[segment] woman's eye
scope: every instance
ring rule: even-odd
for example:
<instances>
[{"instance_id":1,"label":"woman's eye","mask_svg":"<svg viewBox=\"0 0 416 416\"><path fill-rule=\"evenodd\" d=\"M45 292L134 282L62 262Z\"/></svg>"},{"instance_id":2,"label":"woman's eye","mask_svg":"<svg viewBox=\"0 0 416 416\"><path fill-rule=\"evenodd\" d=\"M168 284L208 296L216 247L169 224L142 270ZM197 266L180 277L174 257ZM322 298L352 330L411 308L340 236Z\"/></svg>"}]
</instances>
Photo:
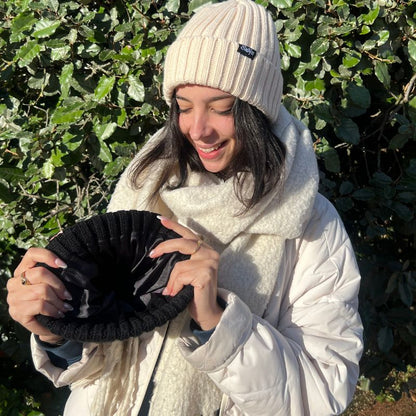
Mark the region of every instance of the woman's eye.
<instances>
[{"instance_id":1,"label":"woman's eye","mask_svg":"<svg viewBox=\"0 0 416 416\"><path fill-rule=\"evenodd\" d=\"M180 113L186 113L190 111L190 109L188 108L180 108L179 106L178 111Z\"/></svg>"},{"instance_id":2,"label":"woman's eye","mask_svg":"<svg viewBox=\"0 0 416 416\"><path fill-rule=\"evenodd\" d=\"M230 108L222 111L218 111L219 114L222 115L228 115L232 113L232 108Z\"/></svg>"},{"instance_id":3,"label":"woman's eye","mask_svg":"<svg viewBox=\"0 0 416 416\"><path fill-rule=\"evenodd\" d=\"M220 115L228 115L232 113L232 107L225 109L217 109L213 108L212 110L216 113Z\"/></svg>"}]
</instances>

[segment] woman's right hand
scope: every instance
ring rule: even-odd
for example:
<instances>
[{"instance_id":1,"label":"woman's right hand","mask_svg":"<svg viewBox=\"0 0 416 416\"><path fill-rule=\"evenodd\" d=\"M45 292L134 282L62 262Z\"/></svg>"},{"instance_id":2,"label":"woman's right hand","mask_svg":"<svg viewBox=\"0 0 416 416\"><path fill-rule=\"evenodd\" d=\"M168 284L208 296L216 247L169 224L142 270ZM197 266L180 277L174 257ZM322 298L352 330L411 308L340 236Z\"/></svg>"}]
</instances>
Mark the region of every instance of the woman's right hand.
<instances>
[{"instance_id":1,"label":"woman's right hand","mask_svg":"<svg viewBox=\"0 0 416 416\"><path fill-rule=\"evenodd\" d=\"M9 312L10 316L31 332L39 336L42 341L50 343L55 343L61 340L62 337L55 335L46 328L38 323L35 316L40 314L56 318L60 318L64 316L65 312L72 310L71 305L65 301L71 300L71 296L60 279L44 267L36 266L37 263L43 263L53 268L66 268L66 264L52 252L46 249L40 248L30 248L26 253L19 264L14 273L14 277L10 278L7 283ZM26 280L26 284L22 283Z\"/></svg>"}]
</instances>

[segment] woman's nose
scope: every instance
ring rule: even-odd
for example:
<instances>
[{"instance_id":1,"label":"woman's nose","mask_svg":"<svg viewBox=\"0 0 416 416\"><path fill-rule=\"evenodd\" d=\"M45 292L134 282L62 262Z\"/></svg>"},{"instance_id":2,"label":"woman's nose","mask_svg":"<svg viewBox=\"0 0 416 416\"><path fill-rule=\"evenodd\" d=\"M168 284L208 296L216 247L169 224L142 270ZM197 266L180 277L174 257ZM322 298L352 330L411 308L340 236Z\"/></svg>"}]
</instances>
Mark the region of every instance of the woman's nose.
<instances>
[{"instance_id":1,"label":"woman's nose","mask_svg":"<svg viewBox=\"0 0 416 416\"><path fill-rule=\"evenodd\" d=\"M212 130L209 125L208 119L205 114L200 113L202 114L194 114L193 118L192 118L189 130L189 134L192 140L199 140L209 136L211 134L211 130Z\"/></svg>"}]
</instances>

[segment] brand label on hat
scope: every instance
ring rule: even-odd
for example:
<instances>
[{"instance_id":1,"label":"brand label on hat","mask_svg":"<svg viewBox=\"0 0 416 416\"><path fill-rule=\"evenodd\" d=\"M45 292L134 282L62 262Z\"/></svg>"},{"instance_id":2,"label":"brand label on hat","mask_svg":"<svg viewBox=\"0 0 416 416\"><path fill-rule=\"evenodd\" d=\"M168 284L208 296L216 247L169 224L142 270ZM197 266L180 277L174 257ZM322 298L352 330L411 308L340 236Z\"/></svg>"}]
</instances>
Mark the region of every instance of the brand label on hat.
<instances>
[{"instance_id":1,"label":"brand label on hat","mask_svg":"<svg viewBox=\"0 0 416 416\"><path fill-rule=\"evenodd\" d=\"M237 51L238 52L243 55L253 60L256 54L256 51L248 46L240 44L239 43L239 47Z\"/></svg>"}]
</instances>

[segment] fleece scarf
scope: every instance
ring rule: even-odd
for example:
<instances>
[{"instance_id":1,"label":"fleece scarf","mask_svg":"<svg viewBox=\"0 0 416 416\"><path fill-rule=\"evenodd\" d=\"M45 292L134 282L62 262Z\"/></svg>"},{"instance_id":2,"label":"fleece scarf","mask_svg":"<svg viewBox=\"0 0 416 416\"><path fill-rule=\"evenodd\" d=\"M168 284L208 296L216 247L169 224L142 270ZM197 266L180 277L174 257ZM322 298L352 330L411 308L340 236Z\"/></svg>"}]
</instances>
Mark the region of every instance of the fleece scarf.
<instances>
[{"instance_id":1,"label":"fleece scarf","mask_svg":"<svg viewBox=\"0 0 416 416\"><path fill-rule=\"evenodd\" d=\"M109 207L110 210L127 209L142 209L153 210L172 217L202 236L204 240L221 254L218 279L218 285L235 293L247 304L253 313L260 316L264 315L274 289L286 241L300 236L310 217L318 187L318 172L310 132L303 124L294 118L282 107L273 129L286 148L283 191L269 194L253 209L241 215L243 207L235 195L233 179L222 181L212 174L190 172L186 186L173 190L163 189L160 193L160 198L155 205L149 205L147 201L154 184L158 171L163 169L163 162L155 166L142 188L138 192L128 185L128 169L122 176ZM170 324L154 377L154 387L149 414L178 416L211 415L220 407L221 393L205 374L198 374L182 356L175 342L188 318L183 314ZM144 147L143 153L161 137L158 132Z\"/></svg>"}]
</instances>

